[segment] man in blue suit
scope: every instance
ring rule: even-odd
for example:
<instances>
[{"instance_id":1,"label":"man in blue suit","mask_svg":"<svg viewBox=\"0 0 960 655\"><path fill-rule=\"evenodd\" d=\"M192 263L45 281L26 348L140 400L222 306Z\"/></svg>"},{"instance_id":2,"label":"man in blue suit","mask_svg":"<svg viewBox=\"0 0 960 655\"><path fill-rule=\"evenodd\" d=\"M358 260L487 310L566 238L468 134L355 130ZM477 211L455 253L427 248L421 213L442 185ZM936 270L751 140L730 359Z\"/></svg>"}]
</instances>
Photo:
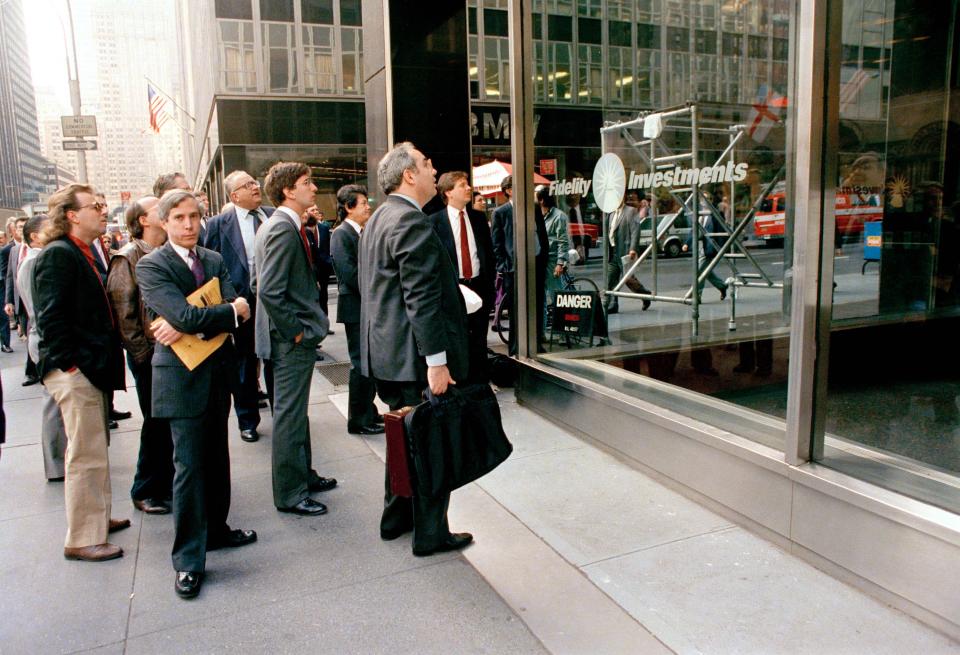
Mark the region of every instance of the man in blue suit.
<instances>
[{"instance_id":1,"label":"man in blue suit","mask_svg":"<svg viewBox=\"0 0 960 655\"><path fill-rule=\"evenodd\" d=\"M273 214L273 209L261 207L262 195L259 182L246 172L237 170L231 173L224 180L225 189L235 207L210 219L207 224L204 247L219 253L223 259L237 293L248 301L252 317L256 311L256 295L251 289L251 282L256 274L256 264L254 251L254 237L261 224ZM241 437L244 441L253 442L258 440L257 428L260 422L258 391L257 359L254 346L254 319L240 325L235 335L239 370L239 385L234 394L236 411ZM268 381L267 388L271 389L269 365L266 365Z\"/></svg>"}]
</instances>

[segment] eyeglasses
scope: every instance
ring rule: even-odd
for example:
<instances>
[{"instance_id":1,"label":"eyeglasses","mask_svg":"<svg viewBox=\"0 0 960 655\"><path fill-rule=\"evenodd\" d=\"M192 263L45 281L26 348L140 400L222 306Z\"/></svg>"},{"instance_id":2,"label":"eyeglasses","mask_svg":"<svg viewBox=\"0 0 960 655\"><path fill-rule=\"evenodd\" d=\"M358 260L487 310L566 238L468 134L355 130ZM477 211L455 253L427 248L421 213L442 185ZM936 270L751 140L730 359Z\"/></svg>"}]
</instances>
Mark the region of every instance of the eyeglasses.
<instances>
[{"instance_id":1,"label":"eyeglasses","mask_svg":"<svg viewBox=\"0 0 960 655\"><path fill-rule=\"evenodd\" d=\"M86 208L92 208L99 212L108 207L107 206L106 203L96 202L88 205L81 206L74 209L74 211L79 211Z\"/></svg>"},{"instance_id":2,"label":"eyeglasses","mask_svg":"<svg viewBox=\"0 0 960 655\"><path fill-rule=\"evenodd\" d=\"M256 180L251 180L239 186L241 188L252 190L256 189L261 187L260 183Z\"/></svg>"}]
</instances>

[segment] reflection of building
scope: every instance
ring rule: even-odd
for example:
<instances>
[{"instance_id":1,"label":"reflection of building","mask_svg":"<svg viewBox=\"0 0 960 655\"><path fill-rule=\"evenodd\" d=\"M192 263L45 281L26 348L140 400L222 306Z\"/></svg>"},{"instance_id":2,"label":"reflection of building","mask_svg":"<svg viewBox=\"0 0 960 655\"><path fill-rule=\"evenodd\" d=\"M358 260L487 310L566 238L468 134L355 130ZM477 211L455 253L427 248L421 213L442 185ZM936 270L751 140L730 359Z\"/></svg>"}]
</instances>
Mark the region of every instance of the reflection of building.
<instances>
[{"instance_id":1,"label":"reflection of building","mask_svg":"<svg viewBox=\"0 0 960 655\"><path fill-rule=\"evenodd\" d=\"M63 142L61 116L71 113L63 108L51 88L38 88L36 93L37 101L37 114L40 133L40 145L43 156L50 164L60 170L68 172L71 178L76 177L74 173L78 165L76 152L66 151L62 147Z\"/></svg>"},{"instance_id":2,"label":"reflection of building","mask_svg":"<svg viewBox=\"0 0 960 655\"><path fill-rule=\"evenodd\" d=\"M44 189L46 163L41 156L36 116L34 95L21 0L0 3L0 207L18 207L22 204L37 202Z\"/></svg>"},{"instance_id":3,"label":"reflection of building","mask_svg":"<svg viewBox=\"0 0 960 655\"><path fill-rule=\"evenodd\" d=\"M321 208L329 214L336 207L333 194L340 185L366 177L362 60L362 33L359 0L342 0L338 2L304 2L289 0L267 3L248 0L225 2L180 0L177 17L183 39L185 107L197 120L193 137L187 145L187 173L193 182L208 189L215 208L225 203L221 182L225 173L242 168L261 180L271 164L281 159L305 161L313 167Z\"/></svg>"}]
</instances>

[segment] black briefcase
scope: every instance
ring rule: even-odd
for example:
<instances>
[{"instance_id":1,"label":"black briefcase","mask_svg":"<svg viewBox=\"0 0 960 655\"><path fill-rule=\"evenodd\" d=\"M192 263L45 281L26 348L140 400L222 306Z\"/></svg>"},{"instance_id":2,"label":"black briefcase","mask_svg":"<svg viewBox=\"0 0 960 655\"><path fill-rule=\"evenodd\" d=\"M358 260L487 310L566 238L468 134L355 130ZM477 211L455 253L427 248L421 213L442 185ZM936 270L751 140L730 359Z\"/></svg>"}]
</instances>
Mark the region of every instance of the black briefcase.
<instances>
[{"instance_id":1,"label":"black briefcase","mask_svg":"<svg viewBox=\"0 0 960 655\"><path fill-rule=\"evenodd\" d=\"M459 387L451 386L444 395L436 397L427 389L424 393L426 401L417 406L405 418L408 447L414 470L413 480L419 496L431 498L441 496L478 479L507 459L513 449L503 430L499 406L492 390L486 383Z\"/></svg>"}]
</instances>

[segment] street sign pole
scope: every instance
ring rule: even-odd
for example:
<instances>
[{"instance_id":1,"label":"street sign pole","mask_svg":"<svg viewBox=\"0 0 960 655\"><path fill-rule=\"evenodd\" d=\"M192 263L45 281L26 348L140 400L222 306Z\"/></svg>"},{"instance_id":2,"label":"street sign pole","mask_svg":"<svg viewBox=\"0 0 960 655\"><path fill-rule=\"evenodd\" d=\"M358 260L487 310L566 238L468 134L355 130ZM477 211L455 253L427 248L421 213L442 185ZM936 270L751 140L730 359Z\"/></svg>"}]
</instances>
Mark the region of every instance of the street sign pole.
<instances>
[{"instance_id":1,"label":"street sign pole","mask_svg":"<svg viewBox=\"0 0 960 655\"><path fill-rule=\"evenodd\" d=\"M79 78L75 35L71 4L70 0L66 0L66 4L69 23L74 66L73 75L70 74L69 58L68 61L68 74L72 109L75 116L81 116L81 104ZM78 173L78 177L81 184L87 184L88 180L86 154L86 150L77 150Z\"/></svg>"}]
</instances>

